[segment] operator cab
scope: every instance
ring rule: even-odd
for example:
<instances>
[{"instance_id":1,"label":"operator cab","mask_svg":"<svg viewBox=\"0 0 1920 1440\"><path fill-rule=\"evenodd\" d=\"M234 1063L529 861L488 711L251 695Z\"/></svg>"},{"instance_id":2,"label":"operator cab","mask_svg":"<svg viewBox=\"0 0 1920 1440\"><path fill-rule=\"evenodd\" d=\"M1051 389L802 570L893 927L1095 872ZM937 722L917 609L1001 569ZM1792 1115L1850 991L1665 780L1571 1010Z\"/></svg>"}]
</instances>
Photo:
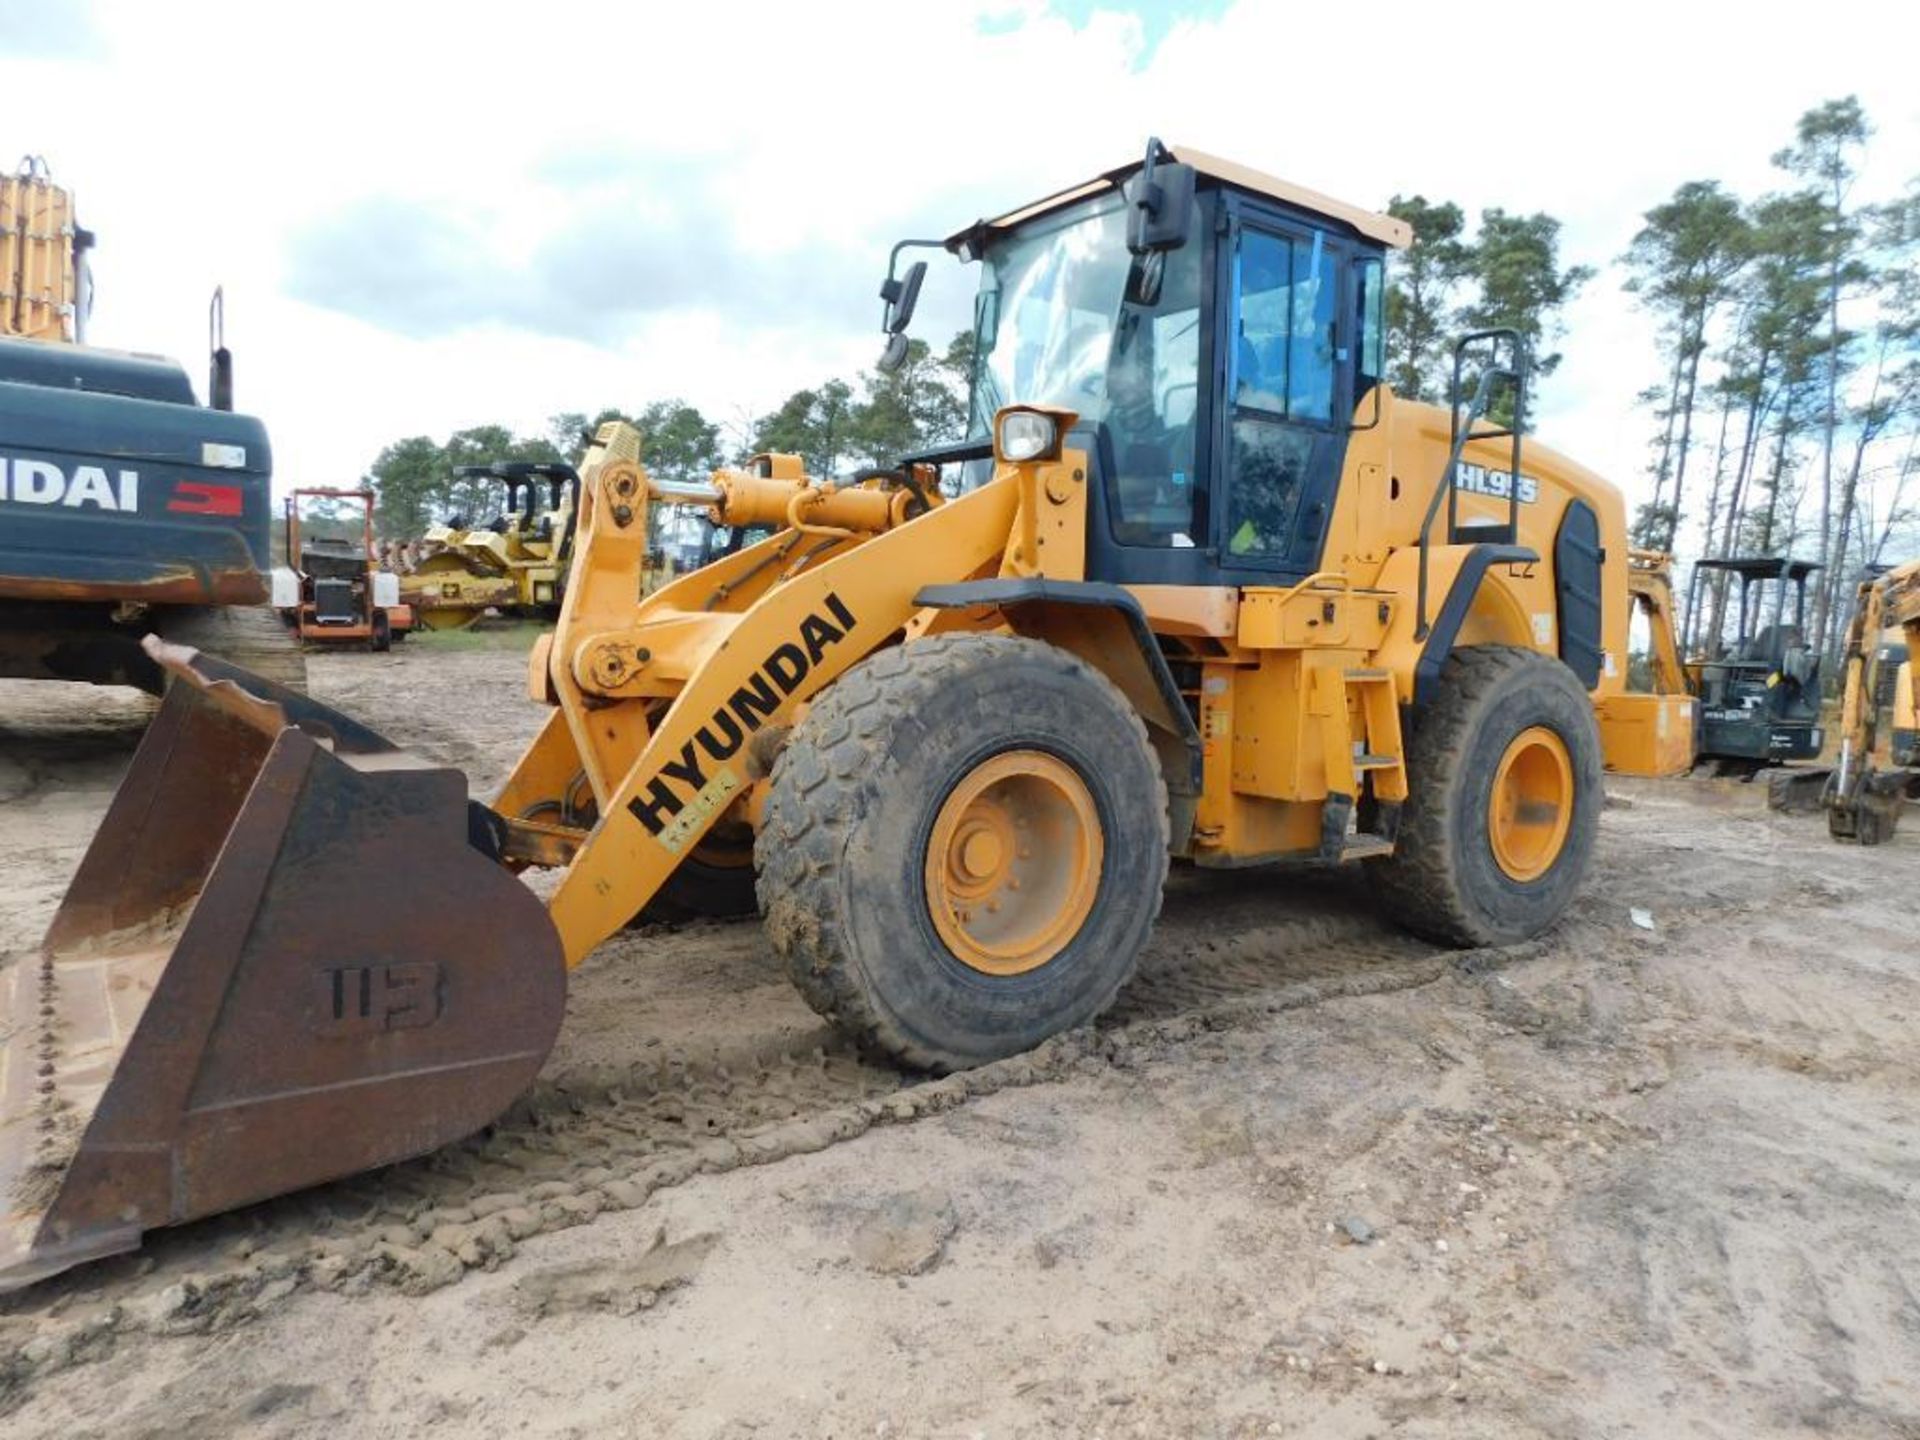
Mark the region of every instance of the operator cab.
<instances>
[{"instance_id":1,"label":"operator cab","mask_svg":"<svg viewBox=\"0 0 1920 1440\"><path fill-rule=\"evenodd\" d=\"M1807 640L1807 580L1822 567L1819 563L1787 557L1749 556L1700 560L1694 567L1689 613L1698 613L1702 587L1719 575L1738 582L1737 602L1728 608L1734 622L1733 633L1705 637L1705 654L1694 661L1702 701L1703 753L1763 762L1810 758L1819 753L1822 737L1819 725L1820 665Z\"/></svg>"},{"instance_id":2,"label":"operator cab","mask_svg":"<svg viewBox=\"0 0 1920 1440\"><path fill-rule=\"evenodd\" d=\"M1405 224L1189 149L1154 144L1146 159L948 238L947 249L983 269L975 305L969 430L977 452L1001 406L1014 403L1068 407L1081 417L1069 444L1086 451L1093 466L1086 573L1093 579L1122 583L1271 584L1297 580L1317 570L1351 431L1377 423L1385 347L1384 256L1412 238ZM1171 198L1152 219L1161 229L1143 245L1140 195L1146 185Z\"/></svg>"}]
</instances>

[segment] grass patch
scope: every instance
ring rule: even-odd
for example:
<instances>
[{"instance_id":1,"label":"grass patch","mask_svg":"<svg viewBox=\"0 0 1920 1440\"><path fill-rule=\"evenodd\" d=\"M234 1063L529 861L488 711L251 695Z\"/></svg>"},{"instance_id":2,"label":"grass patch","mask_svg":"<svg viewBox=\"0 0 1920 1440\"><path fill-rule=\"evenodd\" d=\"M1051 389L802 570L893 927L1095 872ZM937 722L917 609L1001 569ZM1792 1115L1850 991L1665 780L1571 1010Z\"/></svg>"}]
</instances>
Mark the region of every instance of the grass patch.
<instances>
[{"instance_id":1,"label":"grass patch","mask_svg":"<svg viewBox=\"0 0 1920 1440\"><path fill-rule=\"evenodd\" d=\"M413 651L434 653L485 650L513 650L523 652L530 650L537 637L552 627L540 620L487 617L462 630L430 630L418 627L394 647L401 653Z\"/></svg>"}]
</instances>

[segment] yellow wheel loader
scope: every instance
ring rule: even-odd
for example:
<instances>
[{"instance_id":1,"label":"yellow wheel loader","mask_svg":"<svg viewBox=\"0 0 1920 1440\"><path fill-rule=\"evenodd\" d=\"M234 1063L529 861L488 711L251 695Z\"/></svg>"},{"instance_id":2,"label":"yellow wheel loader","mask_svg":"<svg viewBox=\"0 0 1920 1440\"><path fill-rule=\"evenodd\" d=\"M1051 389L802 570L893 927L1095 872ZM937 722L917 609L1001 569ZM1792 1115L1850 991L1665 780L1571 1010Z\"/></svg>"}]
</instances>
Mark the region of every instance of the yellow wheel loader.
<instances>
[{"instance_id":1,"label":"yellow wheel loader","mask_svg":"<svg viewBox=\"0 0 1920 1440\"><path fill-rule=\"evenodd\" d=\"M556 462L504 462L460 467L455 472L465 480L492 479L503 483L507 508L485 524L470 525L460 517L429 530L425 542L437 548L400 579L401 598L429 630L463 629L475 624L490 607L512 614L550 617L556 613L574 541L579 478L572 466ZM543 483L547 504L540 505Z\"/></svg>"},{"instance_id":2,"label":"yellow wheel loader","mask_svg":"<svg viewBox=\"0 0 1920 1440\"><path fill-rule=\"evenodd\" d=\"M529 682L547 721L491 804L469 800L463 775L409 756L347 717L202 655L153 644L175 682L37 957L3 975L0 1266L9 1285L136 1244L142 1232L431 1150L485 1125L533 1078L559 1029L569 969L688 875L755 874L767 938L807 1001L869 1049L933 1072L979 1065L1096 1018L1127 982L1154 922L1169 861L1218 868L1305 861L1365 863L1381 904L1422 936L1469 947L1520 941L1556 923L1578 891L1594 850L1603 764L1656 765L1659 710L1685 698L1625 695L1628 541L1617 489L1521 434L1527 365L1512 334L1473 336L1458 348L1450 408L1403 402L1384 385L1384 263L1407 227L1223 160L1154 143L1141 160L952 236L946 246L980 268L971 439L843 485L772 455L691 486L650 481L632 429L606 425L582 465L578 540L558 624L533 652ZM640 597L649 506L695 506L717 524L774 532ZM883 289L890 357L902 350L922 261ZM544 903L517 875L535 865L562 872Z\"/></svg>"}]
</instances>

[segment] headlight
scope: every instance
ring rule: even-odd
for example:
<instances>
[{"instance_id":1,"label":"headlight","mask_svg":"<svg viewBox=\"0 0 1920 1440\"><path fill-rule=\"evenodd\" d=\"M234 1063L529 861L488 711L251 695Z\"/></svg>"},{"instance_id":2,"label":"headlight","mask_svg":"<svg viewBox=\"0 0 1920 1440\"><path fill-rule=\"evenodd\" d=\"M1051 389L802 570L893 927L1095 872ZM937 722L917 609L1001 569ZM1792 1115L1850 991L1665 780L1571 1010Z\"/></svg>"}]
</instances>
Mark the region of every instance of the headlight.
<instances>
[{"instance_id":1,"label":"headlight","mask_svg":"<svg viewBox=\"0 0 1920 1440\"><path fill-rule=\"evenodd\" d=\"M1053 417L1030 411L1013 411L1002 416L999 422L997 445L1000 459L1012 463L1021 463L1047 457L1054 451L1058 441L1057 427Z\"/></svg>"}]
</instances>

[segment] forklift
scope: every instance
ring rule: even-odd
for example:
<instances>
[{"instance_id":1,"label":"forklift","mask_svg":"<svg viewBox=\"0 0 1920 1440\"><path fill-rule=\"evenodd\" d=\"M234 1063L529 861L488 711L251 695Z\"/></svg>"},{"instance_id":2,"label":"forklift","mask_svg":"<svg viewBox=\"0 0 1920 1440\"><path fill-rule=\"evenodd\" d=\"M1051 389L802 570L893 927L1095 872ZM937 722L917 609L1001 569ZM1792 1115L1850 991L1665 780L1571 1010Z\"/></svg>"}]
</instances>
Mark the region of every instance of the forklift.
<instances>
[{"instance_id":1,"label":"forklift","mask_svg":"<svg viewBox=\"0 0 1920 1440\"><path fill-rule=\"evenodd\" d=\"M414 626L413 608L401 602L398 576L376 567L372 517L376 496L369 489L298 488L285 502L285 537L288 568L274 575L274 604L300 641L330 645L362 642L375 652L386 652L395 640L404 639ZM357 508L362 518L357 528L342 512ZM319 533L322 525L333 533ZM358 528L358 537L346 532Z\"/></svg>"},{"instance_id":2,"label":"forklift","mask_svg":"<svg viewBox=\"0 0 1920 1440\"><path fill-rule=\"evenodd\" d=\"M1737 623L1731 640L1707 636L1701 654L1688 661L1689 676L1700 699L1698 753L1700 760L1714 762L1720 773L1751 776L1765 767L1817 757L1826 738L1820 723L1820 662L1806 640L1807 580L1823 567L1818 563L1789 557L1750 556L1699 560L1693 569L1688 614L1696 614L1707 578L1724 575L1724 584L1738 583L1737 605L1727 607Z\"/></svg>"}]
</instances>

